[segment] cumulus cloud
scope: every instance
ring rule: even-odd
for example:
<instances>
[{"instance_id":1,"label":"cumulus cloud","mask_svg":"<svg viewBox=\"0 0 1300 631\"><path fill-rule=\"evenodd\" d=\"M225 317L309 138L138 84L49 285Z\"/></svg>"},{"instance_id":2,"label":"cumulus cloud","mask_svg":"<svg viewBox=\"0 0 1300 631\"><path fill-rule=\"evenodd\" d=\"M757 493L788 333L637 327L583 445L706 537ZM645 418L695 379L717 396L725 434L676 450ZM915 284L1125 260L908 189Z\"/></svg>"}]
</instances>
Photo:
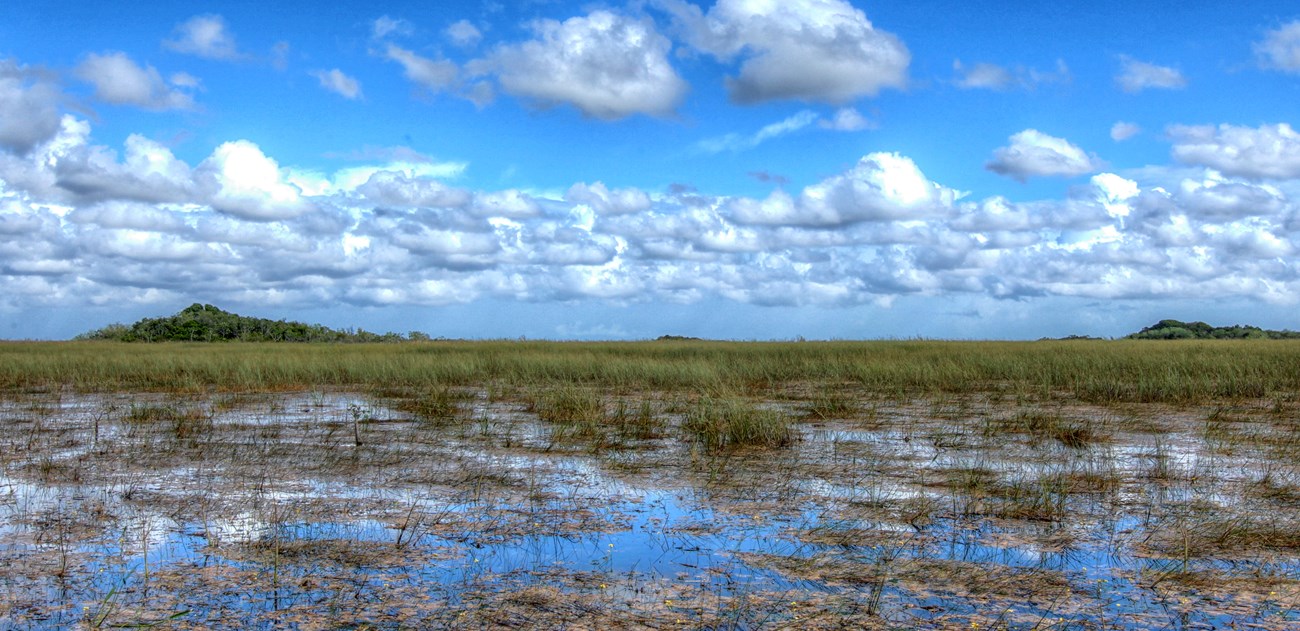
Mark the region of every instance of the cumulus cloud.
<instances>
[{"instance_id":1,"label":"cumulus cloud","mask_svg":"<svg viewBox=\"0 0 1300 631\"><path fill-rule=\"evenodd\" d=\"M1177 206L1190 216L1215 220L1235 220L1255 216L1275 216L1284 214L1288 207L1287 197L1276 187L1225 178L1219 174L1211 172L1201 179L1184 179L1174 194Z\"/></svg>"},{"instance_id":2,"label":"cumulus cloud","mask_svg":"<svg viewBox=\"0 0 1300 631\"><path fill-rule=\"evenodd\" d=\"M699 7L681 0L658 0L657 4L672 14L689 46L727 62L741 58L740 74L727 80L727 88L734 102L745 104L784 99L794 99L842 104L864 96L874 96L885 88L905 88L911 55L898 36L875 27L861 10L842 0L799 0L781 3L764 0L721 0L705 14Z\"/></svg>"},{"instance_id":3,"label":"cumulus cloud","mask_svg":"<svg viewBox=\"0 0 1300 631\"><path fill-rule=\"evenodd\" d=\"M126 138L124 160L119 162L115 153L102 146L81 144L63 151L55 162L53 169L58 187L69 193L78 201L121 200L158 203L177 203L195 200L196 191L189 166L175 157L171 150L156 141L134 134Z\"/></svg>"},{"instance_id":4,"label":"cumulus cloud","mask_svg":"<svg viewBox=\"0 0 1300 631\"><path fill-rule=\"evenodd\" d=\"M512 189L476 195L473 204L474 211L480 216L484 217L514 219L524 219L539 216L541 212L541 207L533 197L521 191Z\"/></svg>"},{"instance_id":5,"label":"cumulus cloud","mask_svg":"<svg viewBox=\"0 0 1300 631\"><path fill-rule=\"evenodd\" d=\"M103 54L90 54L75 68L74 73L79 79L94 86L96 98L111 104L122 105L132 105L150 110L191 109L194 105L193 97L182 89L193 89L197 82L192 76L182 73L173 76L173 84L169 85L153 66L139 66L123 52L107 52Z\"/></svg>"},{"instance_id":6,"label":"cumulus cloud","mask_svg":"<svg viewBox=\"0 0 1300 631\"><path fill-rule=\"evenodd\" d=\"M652 23L598 9L586 16L571 18L565 21L541 20L531 24L536 38L522 43L498 47L485 58L471 63L474 73L494 75L504 91L529 100L543 107L565 104L572 105L587 116L604 120L615 120L638 114L671 116L689 88L668 61L671 42L655 30Z\"/></svg>"},{"instance_id":7,"label":"cumulus cloud","mask_svg":"<svg viewBox=\"0 0 1300 631\"><path fill-rule=\"evenodd\" d=\"M195 16L175 27L172 38L163 41L164 47L179 52L209 59L224 60L236 59L240 57L234 38L229 32L223 16L212 14Z\"/></svg>"},{"instance_id":8,"label":"cumulus cloud","mask_svg":"<svg viewBox=\"0 0 1300 631\"><path fill-rule=\"evenodd\" d=\"M996 149L992 160L985 166L991 171L1023 181L1035 176L1077 176L1098 170L1101 166L1100 160L1064 139L1048 135L1033 129L1027 129L1009 137L1010 145Z\"/></svg>"},{"instance_id":9,"label":"cumulus cloud","mask_svg":"<svg viewBox=\"0 0 1300 631\"><path fill-rule=\"evenodd\" d=\"M1263 39L1254 43L1253 48L1259 63L1262 67L1290 73L1300 73L1300 20L1296 20L1266 32Z\"/></svg>"},{"instance_id":10,"label":"cumulus cloud","mask_svg":"<svg viewBox=\"0 0 1300 631\"><path fill-rule=\"evenodd\" d=\"M1187 83L1181 72L1174 68L1137 60L1127 56L1121 56L1121 69L1114 79L1125 93L1135 94L1147 89L1183 89Z\"/></svg>"},{"instance_id":11,"label":"cumulus cloud","mask_svg":"<svg viewBox=\"0 0 1300 631\"><path fill-rule=\"evenodd\" d=\"M1211 167L1225 174L1249 177L1289 179L1300 178L1300 136L1289 124L1282 123L1254 128L1223 124L1216 127L1210 125L1192 126L1174 125L1167 132L1174 142L1173 157L1182 163Z\"/></svg>"},{"instance_id":12,"label":"cumulus cloud","mask_svg":"<svg viewBox=\"0 0 1300 631\"><path fill-rule=\"evenodd\" d=\"M840 225L859 222L929 218L947 212L959 193L928 180L912 160L894 153L875 153L864 157L852 170L805 188L797 199L778 190L763 201L743 199L733 201L731 209L736 221L745 224L766 224L816 226Z\"/></svg>"},{"instance_id":13,"label":"cumulus cloud","mask_svg":"<svg viewBox=\"0 0 1300 631\"><path fill-rule=\"evenodd\" d=\"M471 203L472 195L469 191L448 186L434 178L397 170L383 170L373 173L356 191L366 200L383 207L465 208Z\"/></svg>"},{"instance_id":14,"label":"cumulus cloud","mask_svg":"<svg viewBox=\"0 0 1300 631\"><path fill-rule=\"evenodd\" d=\"M584 204L589 206L602 216L635 214L651 209L651 200L645 192L635 188L609 189L600 181L591 184L577 183L570 187L564 197L566 201L577 204Z\"/></svg>"},{"instance_id":15,"label":"cumulus cloud","mask_svg":"<svg viewBox=\"0 0 1300 631\"><path fill-rule=\"evenodd\" d=\"M340 95L348 99L353 100L363 98L361 86L358 80L337 69L311 71L311 75L317 78L322 88Z\"/></svg>"},{"instance_id":16,"label":"cumulus cloud","mask_svg":"<svg viewBox=\"0 0 1300 631\"><path fill-rule=\"evenodd\" d=\"M450 42L458 47L467 48L475 46L482 39L482 34L479 29L467 20L462 19L448 26L444 32Z\"/></svg>"},{"instance_id":17,"label":"cumulus cloud","mask_svg":"<svg viewBox=\"0 0 1300 631\"><path fill-rule=\"evenodd\" d=\"M1140 133L1141 129L1137 124L1123 121L1118 121L1112 125L1110 132L1110 137L1117 142L1121 142L1129 139Z\"/></svg>"},{"instance_id":18,"label":"cumulus cloud","mask_svg":"<svg viewBox=\"0 0 1300 631\"><path fill-rule=\"evenodd\" d=\"M0 60L0 147L20 153L26 153L37 145L53 137L59 129L60 123L59 103L62 98L60 90L52 83L11 60Z\"/></svg>"},{"instance_id":19,"label":"cumulus cloud","mask_svg":"<svg viewBox=\"0 0 1300 631\"><path fill-rule=\"evenodd\" d=\"M222 144L198 167L199 175L212 192L209 202L214 209L243 219L262 221L294 218L310 209L310 203L303 199L298 189L284 181L278 163L263 153L256 144L242 140Z\"/></svg>"},{"instance_id":20,"label":"cumulus cloud","mask_svg":"<svg viewBox=\"0 0 1300 631\"><path fill-rule=\"evenodd\" d=\"M473 190L454 185L465 164L437 162L404 148L370 149L349 157L362 163L327 175L285 167L248 140L221 144L193 168L155 140L133 135L117 151L91 142L89 124L66 116L57 135L23 155L0 153L0 300L65 306L95 301L122 304L162 294L175 301L198 291L207 301L432 305L481 300L595 300L622 303L727 300L753 304L822 305L885 304L902 295L974 296L991 300L1044 296L1081 296L1110 299L1205 295L1300 302L1300 282L1295 280L1297 189L1292 182L1262 181L1201 166L1129 174L1097 173L1059 199L1014 201L1001 197L974 199L930 179L912 159L895 153L871 153L841 173L764 197L722 196L681 187L659 192L580 181L561 191Z\"/></svg>"}]
</instances>

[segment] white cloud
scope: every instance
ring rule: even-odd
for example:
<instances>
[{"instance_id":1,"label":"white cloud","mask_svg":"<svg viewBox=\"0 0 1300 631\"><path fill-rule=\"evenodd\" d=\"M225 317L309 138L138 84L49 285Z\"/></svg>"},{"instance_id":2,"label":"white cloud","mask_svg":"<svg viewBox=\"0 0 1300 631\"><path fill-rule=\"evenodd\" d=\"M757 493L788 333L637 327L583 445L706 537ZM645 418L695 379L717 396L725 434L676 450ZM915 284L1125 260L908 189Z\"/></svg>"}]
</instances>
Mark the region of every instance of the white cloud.
<instances>
[{"instance_id":1,"label":"white cloud","mask_svg":"<svg viewBox=\"0 0 1300 631\"><path fill-rule=\"evenodd\" d=\"M468 165L464 162L439 162L423 156L404 147L400 147L395 150L382 150L372 153L388 162L379 166L371 165L343 168L334 174L332 180L321 184L321 194L339 194L358 189L379 173L391 173L410 180L425 179L433 180L458 178L463 175Z\"/></svg>"},{"instance_id":2,"label":"white cloud","mask_svg":"<svg viewBox=\"0 0 1300 631\"><path fill-rule=\"evenodd\" d=\"M1202 178L1184 180L1173 194L1178 206L1190 216L1215 221L1228 221L1254 216L1283 216L1289 206L1286 196L1276 187L1228 179L1212 171Z\"/></svg>"},{"instance_id":3,"label":"white cloud","mask_svg":"<svg viewBox=\"0 0 1300 631\"><path fill-rule=\"evenodd\" d=\"M60 124L59 103L63 96L54 84L30 73L27 69L10 60L0 60L0 147L23 153L51 138L58 132Z\"/></svg>"},{"instance_id":4,"label":"white cloud","mask_svg":"<svg viewBox=\"0 0 1300 631\"><path fill-rule=\"evenodd\" d=\"M996 149L992 160L986 166L989 170L1023 181L1034 176L1077 176L1098 170L1101 166L1100 160L1064 139L1048 135L1033 129L1027 129L1009 137L1011 145Z\"/></svg>"},{"instance_id":5,"label":"white cloud","mask_svg":"<svg viewBox=\"0 0 1300 631\"><path fill-rule=\"evenodd\" d=\"M961 75L954 81L957 86L964 89L978 89L1005 90L1010 88L1014 85L1016 80L1013 74L1007 69L992 63L982 62L968 67L959 60L954 60L953 69Z\"/></svg>"},{"instance_id":6,"label":"white cloud","mask_svg":"<svg viewBox=\"0 0 1300 631\"><path fill-rule=\"evenodd\" d=\"M842 0L796 0L778 3L771 0L719 0L706 16L697 6L680 0L658 0L658 4L673 15L688 44L721 60L742 59L739 75L728 79L726 85L734 102L747 104L780 99L794 99L842 104L864 96L875 96L881 89L906 87L911 54L896 35L876 28L861 10Z\"/></svg>"},{"instance_id":7,"label":"white cloud","mask_svg":"<svg viewBox=\"0 0 1300 631\"><path fill-rule=\"evenodd\" d=\"M359 81L337 69L326 70L316 70L309 73L317 78L323 88L351 100L361 99L363 95Z\"/></svg>"},{"instance_id":8,"label":"white cloud","mask_svg":"<svg viewBox=\"0 0 1300 631\"><path fill-rule=\"evenodd\" d=\"M423 57L409 50L389 43L385 50L385 57L402 65L404 70L404 75L407 79L420 85L435 93L441 92L454 87L459 75L459 67L454 63L444 59L431 59Z\"/></svg>"},{"instance_id":9,"label":"white cloud","mask_svg":"<svg viewBox=\"0 0 1300 631\"><path fill-rule=\"evenodd\" d=\"M78 78L94 86L96 99L118 105L132 105L151 110L190 109L195 105L191 95L164 81L158 71L152 66L139 66L123 52L107 52L101 55L91 53L75 68L74 73ZM182 73L178 85L182 88L194 88L193 77Z\"/></svg>"},{"instance_id":10,"label":"white cloud","mask_svg":"<svg viewBox=\"0 0 1300 631\"><path fill-rule=\"evenodd\" d=\"M1139 195L1141 189L1136 182L1111 173L1101 173L1090 178L1090 183L1096 193L1097 200L1111 217L1122 218L1126 217L1132 212L1131 201Z\"/></svg>"},{"instance_id":11,"label":"white cloud","mask_svg":"<svg viewBox=\"0 0 1300 631\"><path fill-rule=\"evenodd\" d=\"M352 157L367 163L327 175L283 166L250 141L220 144L208 159L192 168L159 142L132 135L119 152L91 143L89 124L67 116L58 135L25 155L0 155L0 301L131 304L140 296L204 296L205 301L425 305L483 300L596 301L618 304L738 301L756 305L879 305L909 295L990 300L1060 296L1115 299L1198 296L1300 302L1300 283L1295 280L1297 188L1292 182L1261 182L1192 167L1098 174L1072 187L1067 198L1016 203L1000 196L966 202L962 194L929 179L913 160L895 153L870 153L852 167L789 193L780 190L762 198L716 196L697 191L652 192L579 181L564 191L472 190L447 183L465 171L464 163L435 162L406 148L370 149Z\"/></svg>"},{"instance_id":12,"label":"white cloud","mask_svg":"<svg viewBox=\"0 0 1300 631\"><path fill-rule=\"evenodd\" d=\"M475 46L482 39L482 34L479 29L467 20L462 19L450 25L444 32L451 43L459 47L468 48Z\"/></svg>"},{"instance_id":13,"label":"white cloud","mask_svg":"<svg viewBox=\"0 0 1300 631\"><path fill-rule=\"evenodd\" d=\"M409 35L414 31L413 27L409 21L384 15L372 21L371 26L371 36L375 39L381 39L393 34L402 35Z\"/></svg>"},{"instance_id":14,"label":"white cloud","mask_svg":"<svg viewBox=\"0 0 1300 631\"><path fill-rule=\"evenodd\" d=\"M224 18L219 15L207 14L195 16L176 26L172 38L164 41L163 45L168 49L209 59L230 60L241 57L233 36L228 32Z\"/></svg>"},{"instance_id":15,"label":"white cloud","mask_svg":"<svg viewBox=\"0 0 1300 631\"><path fill-rule=\"evenodd\" d=\"M1300 73L1300 20L1295 20L1266 32L1263 40L1253 43L1253 49L1261 66L1265 68L1274 69L1290 73Z\"/></svg>"},{"instance_id":16,"label":"white cloud","mask_svg":"<svg viewBox=\"0 0 1300 631\"><path fill-rule=\"evenodd\" d=\"M1146 89L1183 89L1187 84L1186 80L1180 71L1171 67L1161 66L1147 62L1142 62L1127 56L1121 56L1121 69L1114 79L1124 92L1135 94Z\"/></svg>"},{"instance_id":17,"label":"white cloud","mask_svg":"<svg viewBox=\"0 0 1300 631\"><path fill-rule=\"evenodd\" d=\"M57 186L83 201L110 200L126 200L157 203L176 203L194 200L196 192L189 166L175 157L169 149L156 141L134 134L125 140L125 160L119 163L115 154L105 147L82 145L63 151L53 165Z\"/></svg>"},{"instance_id":18,"label":"white cloud","mask_svg":"<svg viewBox=\"0 0 1300 631\"><path fill-rule=\"evenodd\" d=\"M645 192L632 188L610 190L600 181L591 184L577 183L571 186L565 194L565 200L577 204L584 204L590 206L601 216L624 215L645 212L651 208L651 200Z\"/></svg>"},{"instance_id":19,"label":"white cloud","mask_svg":"<svg viewBox=\"0 0 1300 631\"><path fill-rule=\"evenodd\" d=\"M1282 123L1254 128L1224 124L1217 126L1172 126L1167 130L1174 143L1172 155L1180 162L1214 168L1226 174L1249 177L1289 179L1300 178L1300 136L1289 124Z\"/></svg>"},{"instance_id":20,"label":"white cloud","mask_svg":"<svg viewBox=\"0 0 1300 631\"><path fill-rule=\"evenodd\" d=\"M172 85L180 88L193 89L199 89L203 86L200 79L186 72L176 72L171 75L168 80Z\"/></svg>"},{"instance_id":21,"label":"white cloud","mask_svg":"<svg viewBox=\"0 0 1300 631\"><path fill-rule=\"evenodd\" d=\"M298 189L284 181L278 163L264 154L257 145L245 140L223 143L198 167L199 175L213 191L208 203L215 209L243 219L262 221L295 218L310 209L310 203L303 199Z\"/></svg>"},{"instance_id":22,"label":"white cloud","mask_svg":"<svg viewBox=\"0 0 1300 631\"><path fill-rule=\"evenodd\" d=\"M1020 88L1025 89L1032 89L1040 85L1069 82L1071 76L1069 69L1063 60L1057 59L1055 71L1042 71L1021 66L1011 69L993 63L981 62L969 66L958 60L954 60L953 69L958 75L954 82L957 87L963 89L980 89L1003 91Z\"/></svg>"},{"instance_id":23,"label":"white cloud","mask_svg":"<svg viewBox=\"0 0 1300 631\"><path fill-rule=\"evenodd\" d=\"M541 20L531 24L537 39L499 47L483 59L471 63L475 74L494 74L504 91L530 100L543 107L564 104L571 104L587 116L607 120L615 120L638 114L671 116L689 88L666 58L672 45L669 40L654 30L652 23L597 9L585 17L574 17L565 21Z\"/></svg>"},{"instance_id":24,"label":"white cloud","mask_svg":"<svg viewBox=\"0 0 1300 631\"><path fill-rule=\"evenodd\" d=\"M868 221L884 221L932 218L946 213L960 194L928 180L911 159L892 153L876 153L863 157L852 170L805 188L797 200L778 190L762 201L741 198L732 202L731 209L736 221L743 224L792 225L799 226L833 226Z\"/></svg>"},{"instance_id":25,"label":"white cloud","mask_svg":"<svg viewBox=\"0 0 1300 631\"><path fill-rule=\"evenodd\" d=\"M875 123L865 117L854 108L839 108L832 118L818 121L819 126L824 129L845 132L851 132L876 128Z\"/></svg>"},{"instance_id":26,"label":"white cloud","mask_svg":"<svg viewBox=\"0 0 1300 631\"><path fill-rule=\"evenodd\" d=\"M485 217L516 219L524 219L539 216L542 211L536 200L521 191L512 189L476 195L473 204L474 211L480 216Z\"/></svg>"},{"instance_id":27,"label":"white cloud","mask_svg":"<svg viewBox=\"0 0 1300 631\"><path fill-rule=\"evenodd\" d=\"M466 208L472 200L472 192L448 186L431 177L408 173L398 170L382 170L374 173L361 185L354 189L368 201L385 207Z\"/></svg>"},{"instance_id":28,"label":"white cloud","mask_svg":"<svg viewBox=\"0 0 1300 631\"><path fill-rule=\"evenodd\" d=\"M705 139L696 143L696 149L706 153L718 153L726 151L737 152L751 149L768 140L799 131L818 121L817 115L813 112L804 110L782 120L765 126L751 135L729 134L722 136Z\"/></svg>"},{"instance_id":29,"label":"white cloud","mask_svg":"<svg viewBox=\"0 0 1300 631\"><path fill-rule=\"evenodd\" d=\"M1140 126L1130 122L1120 121L1113 124L1110 131L1110 137L1117 142L1121 142L1129 139L1135 136L1141 132Z\"/></svg>"},{"instance_id":30,"label":"white cloud","mask_svg":"<svg viewBox=\"0 0 1300 631\"><path fill-rule=\"evenodd\" d=\"M803 110L780 121L766 125L752 134L746 135L735 133L704 139L695 143L696 150L706 153L737 152L748 150L770 140L801 131L815 123L818 128L832 131L851 132L874 128L875 124L863 116L855 108L839 108L831 118L821 118L811 110Z\"/></svg>"}]
</instances>

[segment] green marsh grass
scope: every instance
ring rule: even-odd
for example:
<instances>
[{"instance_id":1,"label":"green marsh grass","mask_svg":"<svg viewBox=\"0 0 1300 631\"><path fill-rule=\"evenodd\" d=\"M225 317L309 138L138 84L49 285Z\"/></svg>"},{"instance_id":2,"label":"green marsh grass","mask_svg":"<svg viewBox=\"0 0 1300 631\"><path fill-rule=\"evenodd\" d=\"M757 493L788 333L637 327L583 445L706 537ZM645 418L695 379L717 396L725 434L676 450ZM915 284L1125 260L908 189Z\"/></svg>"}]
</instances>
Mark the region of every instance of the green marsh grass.
<instances>
[{"instance_id":1,"label":"green marsh grass","mask_svg":"<svg viewBox=\"0 0 1300 631\"><path fill-rule=\"evenodd\" d=\"M278 391L334 386L354 388L500 385L524 390L574 384L622 392L669 392L770 394L811 384L851 386L867 395L910 396L995 392L1038 401L1065 396L1093 403L1154 403L1184 404L1249 399L1280 399L1300 390L1300 341L1211 341L981 342L893 341L859 342L548 342L470 341L359 345L248 343L210 344L139 344L104 342L0 342L0 391L71 389L86 391Z\"/></svg>"}]
</instances>

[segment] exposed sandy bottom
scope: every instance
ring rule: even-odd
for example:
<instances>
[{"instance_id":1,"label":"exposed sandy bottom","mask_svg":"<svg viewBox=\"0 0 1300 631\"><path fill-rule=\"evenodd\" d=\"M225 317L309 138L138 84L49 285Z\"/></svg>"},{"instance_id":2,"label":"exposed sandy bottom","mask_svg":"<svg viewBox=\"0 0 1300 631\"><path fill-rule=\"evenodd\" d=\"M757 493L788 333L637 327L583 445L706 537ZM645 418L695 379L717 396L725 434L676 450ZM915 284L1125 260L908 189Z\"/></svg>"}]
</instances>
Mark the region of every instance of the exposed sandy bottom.
<instances>
[{"instance_id":1,"label":"exposed sandy bottom","mask_svg":"<svg viewBox=\"0 0 1300 631\"><path fill-rule=\"evenodd\" d=\"M159 623L168 628L508 627L537 628L988 628L1056 629L1223 628L1294 629L1300 621L1300 415L1297 410L1244 403L1186 409L1039 404L974 396L902 401L863 398L827 411L791 392L761 404L794 419L798 440L786 448L706 451L679 428L691 400L667 395L604 396L610 420L594 431L541 420L523 396L459 390L452 417L421 418L411 399L333 392L264 395L22 394L0 400L0 616L5 628L107 627ZM618 414L646 402L653 413L633 429Z\"/></svg>"}]
</instances>

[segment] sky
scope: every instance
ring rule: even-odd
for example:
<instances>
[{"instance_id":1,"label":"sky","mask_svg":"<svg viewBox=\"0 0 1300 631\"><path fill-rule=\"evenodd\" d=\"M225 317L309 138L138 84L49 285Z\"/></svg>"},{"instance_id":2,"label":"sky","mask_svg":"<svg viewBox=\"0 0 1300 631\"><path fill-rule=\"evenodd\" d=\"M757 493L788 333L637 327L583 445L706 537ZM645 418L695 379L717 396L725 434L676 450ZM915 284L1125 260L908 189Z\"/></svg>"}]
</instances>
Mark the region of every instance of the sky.
<instances>
[{"instance_id":1,"label":"sky","mask_svg":"<svg viewBox=\"0 0 1300 631\"><path fill-rule=\"evenodd\" d=\"M1121 336L1165 318L1300 329L1300 132L1300 7L1293 2L1042 1L686 0L467 2L100 2L8 0L0 4L0 339L64 339L107 324L168 315L198 301L250 316L457 338L646 339L668 334L727 339L1032 339L1070 335Z\"/></svg>"}]
</instances>

